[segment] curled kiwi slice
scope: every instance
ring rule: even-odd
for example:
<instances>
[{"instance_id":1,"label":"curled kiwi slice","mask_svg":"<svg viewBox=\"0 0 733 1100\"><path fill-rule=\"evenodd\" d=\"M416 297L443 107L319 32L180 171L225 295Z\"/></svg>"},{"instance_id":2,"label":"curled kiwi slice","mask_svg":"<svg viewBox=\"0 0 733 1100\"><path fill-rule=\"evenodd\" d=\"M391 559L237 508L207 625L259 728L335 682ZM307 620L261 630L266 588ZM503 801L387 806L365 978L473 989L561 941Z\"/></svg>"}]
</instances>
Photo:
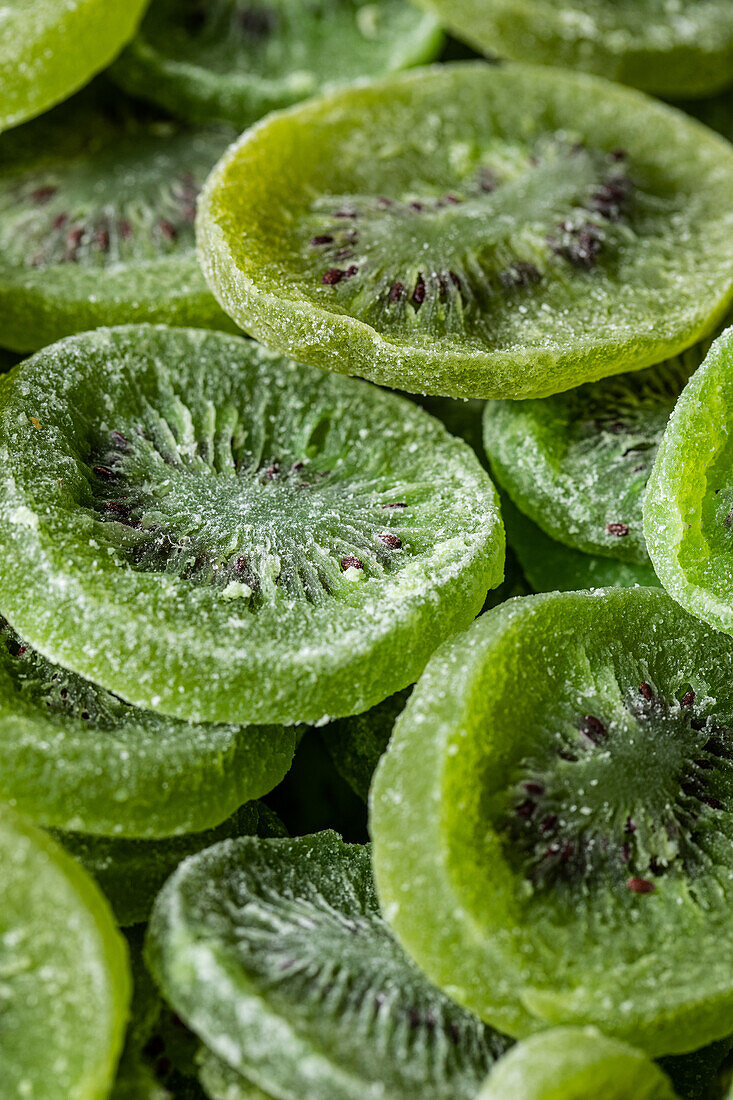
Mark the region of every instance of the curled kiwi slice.
<instances>
[{"instance_id":1,"label":"curled kiwi slice","mask_svg":"<svg viewBox=\"0 0 733 1100\"><path fill-rule=\"evenodd\" d=\"M651 560L664 587L682 606L716 628L733 634L733 445L730 438L731 409L733 405L733 329L728 329L717 341L680 396L667 426L650 479L644 510L644 530Z\"/></svg>"},{"instance_id":2,"label":"curled kiwi slice","mask_svg":"<svg viewBox=\"0 0 733 1100\"><path fill-rule=\"evenodd\" d=\"M0 914L0 1066L4 1096L47 1100L103 1100L108 1094L123 1041L129 997L129 972L124 942L117 931L107 903L89 876L52 839L0 804L0 878L3 887Z\"/></svg>"},{"instance_id":3,"label":"curled kiwi slice","mask_svg":"<svg viewBox=\"0 0 733 1100\"><path fill-rule=\"evenodd\" d=\"M648 567L649 559L644 538L642 510L647 481L667 422L682 389L710 346L705 343L668 362L636 373L620 375L537 401L487 401L484 414L484 443L495 477L517 507L553 539L573 549Z\"/></svg>"},{"instance_id":4,"label":"curled kiwi slice","mask_svg":"<svg viewBox=\"0 0 733 1100\"><path fill-rule=\"evenodd\" d=\"M148 0L4 0L0 15L0 132L39 114L72 94L108 65L134 34Z\"/></svg>"},{"instance_id":5,"label":"curled kiwi slice","mask_svg":"<svg viewBox=\"0 0 733 1100\"><path fill-rule=\"evenodd\" d=\"M686 614L661 589L639 588L542 595L510 600L445 645L430 663L398 721L371 788L371 820L376 880L384 912L399 938L431 980L496 1027L520 1037L554 1024L592 1024L655 1055L691 1051L733 1032L733 965L728 966L733 886L733 641Z\"/></svg>"},{"instance_id":6,"label":"curled kiwi slice","mask_svg":"<svg viewBox=\"0 0 733 1100\"><path fill-rule=\"evenodd\" d=\"M395 721L406 705L412 688L407 688L388 698L365 713L331 723L322 729L321 735L339 773L349 784L359 797L366 801L374 771L379 760L386 749Z\"/></svg>"},{"instance_id":7,"label":"curled kiwi slice","mask_svg":"<svg viewBox=\"0 0 733 1100\"><path fill-rule=\"evenodd\" d=\"M433 17L419 14L401 0L251 0L153 0L138 34L112 70L112 75L127 91L153 101L189 121L225 120L242 129L268 112L361 78L385 74L434 58L442 43L442 35Z\"/></svg>"},{"instance_id":8,"label":"curled kiwi slice","mask_svg":"<svg viewBox=\"0 0 733 1100\"><path fill-rule=\"evenodd\" d=\"M140 706L198 722L300 722L359 712L413 681L438 643L473 620L489 588L500 582L504 553L503 532L493 485L469 448L412 403L362 383L291 363L246 340L202 331L133 326L71 337L17 366L0 392L0 444L4 456L0 494L0 608L38 650Z\"/></svg>"},{"instance_id":9,"label":"curled kiwi slice","mask_svg":"<svg viewBox=\"0 0 733 1100\"><path fill-rule=\"evenodd\" d=\"M232 146L209 178L200 202L197 232L203 269L220 303L242 328L294 358L418 393L497 398L541 397L616 373L647 367L687 348L715 328L733 294L733 147L680 113L629 90L583 75L518 64L467 63L438 66L358 87L273 115Z\"/></svg>"},{"instance_id":10,"label":"curled kiwi slice","mask_svg":"<svg viewBox=\"0 0 733 1100\"><path fill-rule=\"evenodd\" d=\"M668 1077L642 1052L629 1045L607 1037L594 1028L558 1027L527 1039L517 1045L499 1062L478 1094L477 1100L507 1100L515 1097L524 1100L585 1100L593 1095L607 1100L676 1100L676 1094Z\"/></svg>"},{"instance_id":11,"label":"curled kiwi slice","mask_svg":"<svg viewBox=\"0 0 733 1100\"><path fill-rule=\"evenodd\" d=\"M124 321L158 321L218 328L232 327L208 290L195 258L193 225L199 188L234 134L227 128L191 128L136 107L106 87L97 85L28 126L0 138L0 343L21 351L34 350L68 334Z\"/></svg>"},{"instance_id":12,"label":"curled kiwi slice","mask_svg":"<svg viewBox=\"0 0 733 1100\"><path fill-rule=\"evenodd\" d=\"M584 70L666 97L706 96L733 83L733 12L727 0L604 0L470 0L416 0L419 5L436 16L461 39L489 54Z\"/></svg>"},{"instance_id":13,"label":"curled kiwi slice","mask_svg":"<svg viewBox=\"0 0 733 1100\"><path fill-rule=\"evenodd\" d=\"M129 705L119 697L48 661L16 634L5 620L0 619L0 795L42 825L104 837L156 838L204 830L217 825L245 801L267 793L280 782L290 766L296 743L293 729L188 723ZM155 846L98 839L97 846L80 838L74 848L75 854L95 852L103 867L112 851L133 863L156 851ZM130 894L129 904L139 904ZM127 884L119 883L124 896ZM109 871L115 876L117 863Z\"/></svg>"},{"instance_id":14,"label":"curled kiwi slice","mask_svg":"<svg viewBox=\"0 0 733 1100\"><path fill-rule=\"evenodd\" d=\"M397 945L380 914L371 875L369 846L344 844L335 833L327 832L291 840L243 838L223 842L183 863L163 889L155 905L148 932L147 960L167 1002L213 1053L248 1080L274 1096L313 1100L406 1100L419 1094L425 1100L473 1100L481 1080L510 1043L432 987Z\"/></svg>"}]
</instances>

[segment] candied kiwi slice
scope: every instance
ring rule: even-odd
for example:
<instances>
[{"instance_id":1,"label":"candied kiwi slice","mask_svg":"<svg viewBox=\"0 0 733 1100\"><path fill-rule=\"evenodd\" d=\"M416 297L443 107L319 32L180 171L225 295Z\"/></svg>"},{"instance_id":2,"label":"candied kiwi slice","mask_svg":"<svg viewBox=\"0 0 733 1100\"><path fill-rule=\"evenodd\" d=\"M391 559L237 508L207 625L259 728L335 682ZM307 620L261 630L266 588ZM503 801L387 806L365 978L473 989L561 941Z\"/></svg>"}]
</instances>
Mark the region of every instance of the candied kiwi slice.
<instances>
[{"instance_id":1,"label":"candied kiwi slice","mask_svg":"<svg viewBox=\"0 0 733 1100\"><path fill-rule=\"evenodd\" d=\"M70 96L110 63L135 33L148 0L4 0L0 18L0 86L2 93L0 104L0 132L30 119Z\"/></svg>"},{"instance_id":2,"label":"candied kiwi slice","mask_svg":"<svg viewBox=\"0 0 733 1100\"><path fill-rule=\"evenodd\" d=\"M202 267L219 302L242 328L294 358L410 391L466 397L519 398L544 396L616 373L644 368L680 352L713 330L733 295L733 147L674 110L629 90L584 75L516 64L467 63L438 66L358 87L274 115L242 137L221 160L203 190L196 227Z\"/></svg>"},{"instance_id":3,"label":"candied kiwi slice","mask_svg":"<svg viewBox=\"0 0 733 1100\"><path fill-rule=\"evenodd\" d=\"M123 1041L130 991L129 970L124 942L115 926L108 904L90 877L53 840L0 803L0 875L2 882L2 903L0 907L0 960L2 1023L0 1030L0 1065L2 1072L2 1090L7 1097L41 1097L45 1100L103 1100L108 1094Z\"/></svg>"},{"instance_id":4,"label":"candied kiwi slice","mask_svg":"<svg viewBox=\"0 0 733 1100\"><path fill-rule=\"evenodd\" d=\"M371 822L376 880L382 907L398 937L430 979L494 1026L519 1037L555 1024L591 1024L654 1055L692 1051L733 1031L733 970L726 947L732 941L733 733L733 641L686 614L661 589L641 588L550 594L514 599L488 613L434 655L397 724L371 787Z\"/></svg>"},{"instance_id":5,"label":"candied kiwi slice","mask_svg":"<svg viewBox=\"0 0 733 1100\"><path fill-rule=\"evenodd\" d=\"M353 380L291 363L247 340L216 333L132 325L69 338L15 367L0 392L0 442L4 455L0 503L0 608L37 650L138 705L194 722L303 722L361 712L415 679L438 643L473 620L489 588L501 581L505 542L494 488L472 451L413 403Z\"/></svg>"},{"instance_id":6,"label":"candied kiwi slice","mask_svg":"<svg viewBox=\"0 0 733 1100\"><path fill-rule=\"evenodd\" d=\"M153 0L137 35L110 73L130 93L156 102L178 116L194 122L224 120L242 129L268 112L365 77L378 76L433 59L444 41L434 17L420 14L400 0L246 0Z\"/></svg>"},{"instance_id":7,"label":"candied kiwi slice","mask_svg":"<svg viewBox=\"0 0 733 1100\"><path fill-rule=\"evenodd\" d=\"M193 724L141 709L39 655L0 618L0 796L42 824L73 832L113 837L155 838L200 831L217 825L244 802L270 792L286 774L295 750L295 730L271 726L255 727L215 724ZM105 844L134 860L134 853L153 852L153 846L128 844L127 848L99 839L98 857L102 860ZM74 854L80 855L92 841L78 839ZM127 884L120 883L123 901ZM131 894L128 902L138 904Z\"/></svg>"},{"instance_id":8,"label":"candied kiwi slice","mask_svg":"<svg viewBox=\"0 0 733 1100\"><path fill-rule=\"evenodd\" d=\"M391 696L365 713L330 723L320 731L322 738L339 774L345 779L360 798L367 801L371 780L377 764L387 747L394 723L406 704L412 688L408 688Z\"/></svg>"},{"instance_id":9,"label":"candied kiwi slice","mask_svg":"<svg viewBox=\"0 0 733 1100\"><path fill-rule=\"evenodd\" d=\"M592 1095L608 1100L676 1100L676 1094L668 1077L644 1053L625 1043L607 1037L595 1028L557 1027L518 1043L494 1068L475 1100L507 1100L511 1097L534 1100L585 1100Z\"/></svg>"},{"instance_id":10,"label":"candied kiwi slice","mask_svg":"<svg viewBox=\"0 0 733 1100\"><path fill-rule=\"evenodd\" d=\"M733 12L727 0L640 0L490 0L416 0L419 6L437 16L455 35L485 53L590 72L664 97L707 96L733 83Z\"/></svg>"},{"instance_id":11,"label":"candied kiwi slice","mask_svg":"<svg viewBox=\"0 0 733 1100\"><path fill-rule=\"evenodd\" d=\"M574 550L650 567L643 531L643 502L647 482L668 420L678 396L710 346L706 343L658 366L588 384L562 394L534 401L487 401L484 412L484 443L495 477L515 505L550 537Z\"/></svg>"},{"instance_id":12,"label":"candied kiwi slice","mask_svg":"<svg viewBox=\"0 0 733 1100\"><path fill-rule=\"evenodd\" d=\"M277 1096L297 1096L302 1100L363 1100L367 1097L404 1100L418 1094L426 1100L472 1100L483 1077L511 1043L432 987L396 943L380 913L372 880L369 845L345 845L333 831L294 839L240 839L223 842L181 864L158 897L148 930L147 960L167 1002L213 1053L254 1084Z\"/></svg>"},{"instance_id":13,"label":"candied kiwi slice","mask_svg":"<svg viewBox=\"0 0 733 1100\"><path fill-rule=\"evenodd\" d=\"M208 290L195 256L194 223L198 193L207 175L235 134L227 127L192 128L131 104L112 89L96 84L76 98L22 129L0 137L0 343L20 351L31 351L70 334L104 325L132 321L155 321L224 329L233 327Z\"/></svg>"},{"instance_id":14,"label":"candied kiwi slice","mask_svg":"<svg viewBox=\"0 0 733 1100\"><path fill-rule=\"evenodd\" d=\"M733 404L733 328L729 329L714 343L706 359L684 389L669 420L648 485L644 511L644 531L651 560L664 588L686 609L717 629L733 633L733 445L729 436Z\"/></svg>"}]
</instances>

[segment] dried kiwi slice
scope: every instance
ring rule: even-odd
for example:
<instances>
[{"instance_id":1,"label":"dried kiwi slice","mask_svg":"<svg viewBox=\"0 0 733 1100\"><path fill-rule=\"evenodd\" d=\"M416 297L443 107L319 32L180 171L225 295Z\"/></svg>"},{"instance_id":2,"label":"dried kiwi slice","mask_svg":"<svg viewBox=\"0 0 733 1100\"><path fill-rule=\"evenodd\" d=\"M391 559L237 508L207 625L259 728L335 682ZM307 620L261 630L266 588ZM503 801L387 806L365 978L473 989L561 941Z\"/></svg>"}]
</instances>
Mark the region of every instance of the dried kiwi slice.
<instances>
[{"instance_id":1,"label":"dried kiwi slice","mask_svg":"<svg viewBox=\"0 0 733 1100\"><path fill-rule=\"evenodd\" d=\"M727 963L733 932L731 916L733 811L733 641L689 616L659 589L641 588L541 595L512 600L486 614L434 656L400 717L371 787L371 822L376 880L384 913L402 942L431 980L495 1026L519 1037L554 1024L592 1024L655 1055L693 1050L733 1031L733 966Z\"/></svg>"},{"instance_id":2,"label":"dried kiwi slice","mask_svg":"<svg viewBox=\"0 0 733 1100\"><path fill-rule=\"evenodd\" d=\"M461 39L490 54L584 70L667 97L707 96L733 83L733 11L727 0L610 0L476 0L416 0L421 7L434 14Z\"/></svg>"},{"instance_id":3,"label":"dried kiwi slice","mask_svg":"<svg viewBox=\"0 0 733 1100\"><path fill-rule=\"evenodd\" d=\"M414 404L364 384L291 363L249 341L201 331L132 326L72 337L18 365L0 389L0 446L4 458L0 495L0 609L38 650L142 707L196 721L299 722L360 712L414 680L438 643L470 622L503 572L503 532L493 485L471 451Z\"/></svg>"},{"instance_id":4,"label":"dried kiwi slice","mask_svg":"<svg viewBox=\"0 0 733 1100\"><path fill-rule=\"evenodd\" d=\"M397 945L380 915L371 875L369 846L344 844L334 832L293 839L242 839L223 842L187 860L170 879L156 901L148 932L147 959L167 1001L210 1050L248 1080L276 1096L304 1100L406 1100L419 1094L423 1100L472 1100L483 1077L510 1043L433 988Z\"/></svg>"},{"instance_id":5,"label":"dried kiwi slice","mask_svg":"<svg viewBox=\"0 0 733 1100\"><path fill-rule=\"evenodd\" d=\"M644 530L651 560L664 587L682 606L716 628L733 634L733 446L730 439L731 405L733 401L733 329L729 329L717 341L679 398L666 430L649 482L644 512Z\"/></svg>"},{"instance_id":6,"label":"dried kiwi slice","mask_svg":"<svg viewBox=\"0 0 733 1100\"><path fill-rule=\"evenodd\" d=\"M495 477L517 507L553 539L573 549L649 567L649 559L644 538L642 508L647 481L667 422L682 389L710 347L705 343L665 363L636 373L620 375L539 401L487 401L484 413L484 443Z\"/></svg>"},{"instance_id":7,"label":"dried kiwi slice","mask_svg":"<svg viewBox=\"0 0 733 1100\"><path fill-rule=\"evenodd\" d=\"M111 71L113 76L126 90L157 103L189 121L225 120L242 129L266 113L360 78L380 75L433 59L442 45L442 35L433 17L417 13L402 0L257 0L153 0L137 36Z\"/></svg>"},{"instance_id":8,"label":"dried kiwi slice","mask_svg":"<svg viewBox=\"0 0 733 1100\"><path fill-rule=\"evenodd\" d=\"M715 327L733 293L733 147L677 111L595 78L533 66L470 63L438 66L348 90L272 116L229 149L202 192L197 229L202 266L216 296L241 328L300 360L420 393L497 398L540 397L609 375L652 365L689 347Z\"/></svg>"},{"instance_id":9,"label":"dried kiwi slice","mask_svg":"<svg viewBox=\"0 0 733 1100\"><path fill-rule=\"evenodd\" d=\"M377 764L387 747L394 723L404 708L411 692L409 687L391 696L365 713L331 723L322 729L321 735L339 773L345 779L360 798L367 800L372 777Z\"/></svg>"},{"instance_id":10,"label":"dried kiwi slice","mask_svg":"<svg viewBox=\"0 0 733 1100\"><path fill-rule=\"evenodd\" d=\"M271 1096L252 1084L206 1048L202 1047L200 1055L200 1078L207 1096L212 1100L272 1100Z\"/></svg>"},{"instance_id":11,"label":"dried kiwi slice","mask_svg":"<svg viewBox=\"0 0 733 1100\"><path fill-rule=\"evenodd\" d=\"M523 1100L587 1100L592 1096L610 1100L676 1100L676 1094L668 1077L642 1052L629 1045L607 1037L594 1028L558 1027L530 1038L518 1044L499 1062L475 1100L507 1100L514 1097Z\"/></svg>"},{"instance_id":12,"label":"dried kiwi slice","mask_svg":"<svg viewBox=\"0 0 733 1100\"><path fill-rule=\"evenodd\" d=\"M118 922L123 928L146 921L155 898L163 884L183 859L223 839L245 835L272 836L272 812L257 802L250 802L241 807L219 826L202 832L155 840L96 837L85 834L55 831L56 838L95 878L110 902Z\"/></svg>"},{"instance_id":13,"label":"dried kiwi slice","mask_svg":"<svg viewBox=\"0 0 733 1100\"><path fill-rule=\"evenodd\" d=\"M0 1072L4 1096L34 1100L102 1100L107 1096L123 1041L129 994L129 975L125 945L115 927L109 907L91 878L52 840L5 806L0 805L0 879L3 888L0 909Z\"/></svg>"},{"instance_id":14,"label":"dried kiwi slice","mask_svg":"<svg viewBox=\"0 0 733 1100\"><path fill-rule=\"evenodd\" d=\"M193 225L199 188L234 134L227 128L194 129L133 106L115 92L97 84L44 118L0 138L0 343L21 351L34 350L67 335L107 324L145 320L219 328L233 328L207 289L195 255Z\"/></svg>"},{"instance_id":15,"label":"dried kiwi slice","mask_svg":"<svg viewBox=\"0 0 733 1100\"><path fill-rule=\"evenodd\" d=\"M535 592L568 591L607 587L660 586L651 564L638 564L585 553L571 548L550 538L523 513L516 508L507 497L502 496L501 509L507 534L508 550L516 556L526 580Z\"/></svg>"},{"instance_id":16,"label":"dried kiwi slice","mask_svg":"<svg viewBox=\"0 0 733 1100\"><path fill-rule=\"evenodd\" d=\"M267 793L280 782L290 766L296 743L293 729L223 725L195 725L131 706L115 695L48 661L33 649L0 618L0 796L43 825L109 837L158 837L204 830L218 824L245 801ZM133 859L135 852L154 851L145 845L116 848ZM89 841L79 841L74 852L78 855ZM100 840L97 852L101 859L106 841Z\"/></svg>"},{"instance_id":17,"label":"dried kiwi slice","mask_svg":"<svg viewBox=\"0 0 733 1100\"><path fill-rule=\"evenodd\" d=\"M0 15L0 132L39 114L72 94L108 65L135 33L148 0L4 0Z\"/></svg>"}]
</instances>

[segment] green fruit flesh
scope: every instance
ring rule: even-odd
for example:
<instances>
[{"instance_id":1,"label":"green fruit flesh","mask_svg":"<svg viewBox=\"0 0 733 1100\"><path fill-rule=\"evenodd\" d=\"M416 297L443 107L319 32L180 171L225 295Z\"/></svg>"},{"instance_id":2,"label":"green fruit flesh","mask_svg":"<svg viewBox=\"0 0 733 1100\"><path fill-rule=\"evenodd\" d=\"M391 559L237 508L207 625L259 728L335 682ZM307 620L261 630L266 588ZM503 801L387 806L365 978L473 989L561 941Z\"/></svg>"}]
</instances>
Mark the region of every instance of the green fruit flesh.
<instances>
[{"instance_id":1,"label":"green fruit flesh","mask_svg":"<svg viewBox=\"0 0 733 1100\"><path fill-rule=\"evenodd\" d=\"M520 1043L501 1060L478 1095L477 1100L507 1100L511 1097L523 1100L586 1100L591 1096L611 1100L677 1100L668 1077L641 1052L628 1045L608 1038L594 1028L555 1028Z\"/></svg>"},{"instance_id":2,"label":"green fruit flesh","mask_svg":"<svg viewBox=\"0 0 733 1100\"><path fill-rule=\"evenodd\" d=\"M733 1031L733 969L725 962L733 931L731 920L733 808L733 642L682 612L662 591L638 588L517 598L488 613L434 656L399 720L371 787L371 822L376 880L384 912L402 943L434 982L495 1026L520 1037L554 1024L593 1024L654 1054L690 1051Z\"/></svg>"},{"instance_id":3,"label":"green fruit flesh","mask_svg":"<svg viewBox=\"0 0 733 1100\"><path fill-rule=\"evenodd\" d=\"M5 807L0 807L0 877L3 883L0 916L0 1066L3 1096L38 1100L103 1100L108 1094L122 1044L129 997L129 974L125 948L107 905L95 884L54 842Z\"/></svg>"},{"instance_id":4,"label":"green fruit flesh","mask_svg":"<svg viewBox=\"0 0 733 1100\"><path fill-rule=\"evenodd\" d=\"M707 351L706 344L666 363L639 372L617 376L546 399L520 402L486 402L484 417L484 444L496 479L518 507L551 538L575 550L649 567L649 559L644 539L642 510L646 485L665 427L679 394Z\"/></svg>"},{"instance_id":5,"label":"green fruit flesh","mask_svg":"<svg viewBox=\"0 0 733 1100\"><path fill-rule=\"evenodd\" d=\"M407 1100L419 1091L423 1099L473 1100L479 1083L509 1043L431 987L397 946L380 915L372 882L368 846L343 844L334 832L290 840L228 840L189 860L171 878L156 902L148 933L147 960L168 1002L207 1047L250 1081L276 1096L313 1100Z\"/></svg>"},{"instance_id":6,"label":"green fruit flesh","mask_svg":"<svg viewBox=\"0 0 733 1100\"><path fill-rule=\"evenodd\" d=\"M443 41L434 19L417 13L401 0L253 0L153 0L136 39L111 71L114 78L128 91L159 103L175 114L192 121L225 120L242 129L268 112L360 78L384 74L434 58Z\"/></svg>"},{"instance_id":7,"label":"green fruit flesh","mask_svg":"<svg viewBox=\"0 0 733 1100\"><path fill-rule=\"evenodd\" d=\"M213 333L133 326L68 339L16 367L0 391L0 443L5 461L0 493L0 607L37 650L140 706L195 721L310 721L362 711L416 678L437 643L476 616L488 588L501 581L504 536L493 486L471 451L413 404L358 383L290 363L249 342ZM21 566L28 584L17 586Z\"/></svg>"},{"instance_id":8,"label":"green fruit flesh","mask_svg":"<svg viewBox=\"0 0 733 1100\"><path fill-rule=\"evenodd\" d=\"M69 96L109 64L135 32L148 0L5 0L0 11L0 132L39 114Z\"/></svg>"},{"instance_id":9,"label":"green fruit flesh","mask_svg":"<svg viewBox=\"0 0 733 1100\"><path fill-rule=\"evenodd\" d=\"M220 1059L203 1047L200 1056L201 1065L200 1078L206 1093L210 1100L272 1100L272 1097L248 1081Z\"/></svg>"},{"instance_id":10,"label":"green fruit flesh","mask_svg":"<svg viewBox=\"0 0 733 1100\"><path fill-rule=\"evenodd\" d=\"M272 116L234 145L215 168L202 194L197 225L200 258L209 284L224 308L242 328L296 359L421 393L500 398L541 397L619 372L643 368L685 349L715 328L733 292L733 147L683 116L636 93L585 76L522 65L456 64L427 69L339 93Z\"/></svg>"},{"instance_id":11,"label":"green fruit flesh","mask_svg":"<svg viewBox=\"0 0 733 1100\"><path fill-rule=\"evenodd\" d=\"M493 0L489 5L483 0L418 0L419 6L434 14L459 37L488 54L588 71L666 97L702 96L711 94L733 83L733 14L727 0L593 0Z\"/></svg>"},{"instance_id":12,"label":"green fruit flesh","mask_svg":"<svg viewBox=\"0 0 733 1100\"><path fill-rule=\"evenodd\" d=\"M0 619L0 796L45 826L109 837L158 837L198 831L217 825L245 801L265 794L278 784L290 766L295 747L295 731L278 727L252 727L190 724L129 705L117 696L48 661L24 642L4 621ZM146 849L129 846L129 856ZM100 840L99 856L108 841ZM82 848L92 841L78 841Z\"/></svg>"},{"instance_id":13,"label":"green fruit flesh","mask_svg":"<svg viewBox=\"0 0 733 1100\"><path fill-rule=\"evenodd\" d=\"M208 173L234 135L228 128L193 129L144 112L98 84L85 93L29 126L0 138L0 342L19 351L34 350L69 334L104 325L132 321L160 321L217 328L233 327L208 291L195 257L193 224L198 193Z\"/></svg>"}]
</instances>

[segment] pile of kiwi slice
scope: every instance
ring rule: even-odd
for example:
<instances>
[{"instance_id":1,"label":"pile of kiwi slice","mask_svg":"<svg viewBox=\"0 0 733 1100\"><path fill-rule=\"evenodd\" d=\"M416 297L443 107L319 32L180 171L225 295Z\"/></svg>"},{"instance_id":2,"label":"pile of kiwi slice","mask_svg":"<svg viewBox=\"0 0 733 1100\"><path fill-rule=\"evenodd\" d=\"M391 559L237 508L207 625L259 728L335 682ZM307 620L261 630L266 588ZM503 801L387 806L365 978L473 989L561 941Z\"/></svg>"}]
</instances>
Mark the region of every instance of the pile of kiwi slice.
<instances>
[{"instance_id":1,"label":"pile of kiwi slice","mask_svg":"<svg viewBox=\"0 0 733 1100\"><path fill-rule=\"evenodd\" d=\"M19 1100L732 1100L733 1078L733 10L726 0L30 0L4 0L0 23L0 1095Z\"/></svg>"}]
</instances>

